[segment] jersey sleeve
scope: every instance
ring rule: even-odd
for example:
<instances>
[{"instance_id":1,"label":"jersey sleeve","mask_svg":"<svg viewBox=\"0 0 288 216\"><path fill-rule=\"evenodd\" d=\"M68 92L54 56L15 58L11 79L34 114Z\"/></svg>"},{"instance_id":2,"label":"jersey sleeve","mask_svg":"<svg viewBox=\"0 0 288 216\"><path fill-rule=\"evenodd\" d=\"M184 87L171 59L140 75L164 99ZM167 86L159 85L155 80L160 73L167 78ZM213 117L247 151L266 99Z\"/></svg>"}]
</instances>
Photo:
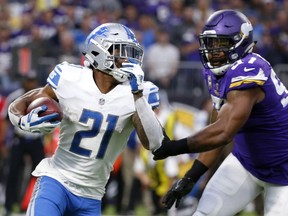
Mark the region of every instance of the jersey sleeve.
<instances>
[{"instance_id":1,"label":"jersey sleeve","mask_svg":"<svg viewBox=\"0 0 288 216\"><path fill-rule=\"evenodd\" d=\"M61 82L61 80L63 76L63 74L65 70L62 69L65 67L63 67L66 62L64 62L61 64L56 65L54 69L49 75L47 79L47 83L54 89L57 89Z\"/></svg>"},{"instance_id":2,"label":"jersey sleeve","mask_svg":"<svg viewBox=\"0 0 288 216\"><path fill-rule=\"evenodd\" d=\"M83 67L79 65L70 64L67 62L63 62L63 63L56 65L54 69L49 75L47 79L47 83L52 87L58 98L59 100L59 96L68 98L73 96L72 94L74 93L70 90L74 88L74 84L78 82L81 78L81 74L83 73Z\"/></svg>"},{"instance_id":3,"label":"jersey sleeve","mask_svg":"<svg viewBox=\"0 0 288 216\"><path fill-rule=\"evenodd\" d=\"M226 86L228 90L228 91L235 90L239 90L248 89L256 87L263 86L266 81L267 81L269 74L270 70L267 66L269 65L265 64L260 64L256 61L257 62L253 64L249 64L245 62L243 62L238 65L236 63L235 68L231 67L229 71L229 76L228 74L229 79L225 80L227 81Z\"/></svg>"}]
</instances>

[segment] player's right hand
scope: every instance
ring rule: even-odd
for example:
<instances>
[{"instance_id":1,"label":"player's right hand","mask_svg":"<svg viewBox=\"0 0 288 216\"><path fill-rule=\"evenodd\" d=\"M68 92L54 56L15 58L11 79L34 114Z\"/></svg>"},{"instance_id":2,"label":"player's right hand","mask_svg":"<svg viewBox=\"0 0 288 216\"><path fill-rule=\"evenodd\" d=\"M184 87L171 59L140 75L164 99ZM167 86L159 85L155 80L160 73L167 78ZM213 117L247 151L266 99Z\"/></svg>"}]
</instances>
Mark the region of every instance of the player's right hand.
<instances>
[{"instance_id":1,"label":"player's right hand","mask_svg":"<svg viewBox=\"0 0 288 216\"><path fill-rule=\"evenodd\" d=\"M163 204L166 209L170 209L173 205L176 200L176 204L175 206L177 209L179 205L182 198L189 193L192 189L195 183L188 177L182 177L184 178L180 179L176 182L174 184L172 187L166 194L163 198L162 202Z\"/></svg>"},{"instance_id":2,"label":"player's right hand","mask_svg":"<svg viewBox=\"0 0 288 216\"><path fill-rule=\"evenodd\" d=\"M58 117L60 115L57 113L55 113L40 117L38 114L40 113L38 112L43 112L47 110L47 106L44 105L31 110L31 112L20 118L19 126L22 130L31 132L36 133L49 133L53 131L55 127L57 127L60 123L60 121L56 121L50 122L50 120L51 120Z\"/></svg>"},{"instance_id":3,"label":"player's right hand","mask_svg":"<svg viewBox=\"0 0 288 216\"><path fill-rule=\"evenodd\" d=\"M132 93L135 94L136 94L143 91L144 85L144 73L140 65L139 64L129 63L122 63L122 68L121 66L120 71L127 73L129 76L130 84Z\"/></svg>"}]
</instances>

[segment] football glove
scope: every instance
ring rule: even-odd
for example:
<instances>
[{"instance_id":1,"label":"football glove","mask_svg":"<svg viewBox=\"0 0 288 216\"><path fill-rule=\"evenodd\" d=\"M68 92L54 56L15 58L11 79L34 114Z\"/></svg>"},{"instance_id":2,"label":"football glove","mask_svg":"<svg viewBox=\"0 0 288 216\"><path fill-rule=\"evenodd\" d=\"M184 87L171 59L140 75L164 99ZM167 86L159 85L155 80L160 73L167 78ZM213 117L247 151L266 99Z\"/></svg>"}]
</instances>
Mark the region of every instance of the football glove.
<instances>
[{"instance_id":1,"label":"football glove","mask_svg":"<svg viewBox=\"0 0 288 216\"><path fill-rule=\"evenodd\" d=\"M122 68L121 66L120 71L125 72L129 75L129 79L132 93L135 94L143 91L144 85L144 73L140 65L139 64L127 63L122 63Z\"/></svg>"},{"instance_id":2,"label":"football glove","mask_svg":"<svg viewBox=\"0 0 288 216\"><path fill-rule=\"evenodd\" d=\"M153 159L154 160L161 160L166 158L170 156L173 156L186 153L190 153L190 150L187 142L187 138L185 138L178 140L171 140L166 136L162 141L162 143L160 147L152 152L154 156Z\"/></svg>"},{"instance_id":3,"label":"football glove","mask_svg":"<svg viewBox=\"0 0 288 216\"><path fill-rule=\"evenodd\" d=\"M53 131L55 127L57 127L60 123L60 121L56 121L50 122L50 120L51 120L58 117L60 115L57 113L55 113L47 115L41 117L39 116L39 112L43 112L48 109L47 108L47 107L48 106L44 105L34 109L29 113L24 116L21 117L19 122L19 126L22 130L31 132L36 133L49 133Z\"/></svg>"},{"instance_id":4,"label":"football glove","mask_svg":"<svg viewBox=\"0 0 288 216\"><path fill-rule=\"evenodd\" d=\"M176 204L175 206L177 209L179 205L182 198L186 195L192 190L195 183L194 184L193 180L188 177L183 177L183 178L174 183L174 184L172 187L166 194L163 198L162 202L164 206L166 209L170 209L176 200Z\"/></svg>"}]
</instances>

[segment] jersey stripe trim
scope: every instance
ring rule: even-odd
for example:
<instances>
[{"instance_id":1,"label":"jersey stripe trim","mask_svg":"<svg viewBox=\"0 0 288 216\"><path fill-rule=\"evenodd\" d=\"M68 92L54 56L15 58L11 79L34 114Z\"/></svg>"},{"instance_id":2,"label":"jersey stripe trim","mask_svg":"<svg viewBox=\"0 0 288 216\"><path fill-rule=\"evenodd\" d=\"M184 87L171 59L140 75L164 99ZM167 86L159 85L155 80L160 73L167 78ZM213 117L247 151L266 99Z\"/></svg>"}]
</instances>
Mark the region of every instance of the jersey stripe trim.
<instances>
[{"instance_id":1,"label":"jersey stripe trim","mask_svg":"<svg viewBox=\"0 0 288 216\"><path fill-rule=\"evenodd\" d=\"M264 72L260 67L258 74L254 76L240 76L232 78L231 83L229 87L230 88L239 86L243 84L246 84L255 83L261 86L267 81L268 77L265 76Z\"/></svg>"}]
</instances>

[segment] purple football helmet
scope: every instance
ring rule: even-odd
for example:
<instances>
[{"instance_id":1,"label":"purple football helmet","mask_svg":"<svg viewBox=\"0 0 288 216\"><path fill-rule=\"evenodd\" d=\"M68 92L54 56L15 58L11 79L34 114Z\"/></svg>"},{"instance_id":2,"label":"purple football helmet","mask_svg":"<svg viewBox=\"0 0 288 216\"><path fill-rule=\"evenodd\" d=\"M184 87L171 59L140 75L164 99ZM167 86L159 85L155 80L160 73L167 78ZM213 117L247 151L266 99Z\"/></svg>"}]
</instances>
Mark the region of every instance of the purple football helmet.
<instances>
[{"instance_id":1,"label":"purple football helmet","mask_svg":"<svg viewBox=\"0 0 288 216\"><path fill-rule=\"evenodd\" d=\"M232 63L244 57L247 53L252 52L252 49L255 44L253 40L253 28L250 22L246 16L239 11L231 10L221 10L212 14L207 21L199 38L200 46L199 50L202 61L205 68L209 68L214 74L220 76L224 74L228 69ZM219 53L224 53L225 56L221 55Z\"/></svg>"}]
</instances>

